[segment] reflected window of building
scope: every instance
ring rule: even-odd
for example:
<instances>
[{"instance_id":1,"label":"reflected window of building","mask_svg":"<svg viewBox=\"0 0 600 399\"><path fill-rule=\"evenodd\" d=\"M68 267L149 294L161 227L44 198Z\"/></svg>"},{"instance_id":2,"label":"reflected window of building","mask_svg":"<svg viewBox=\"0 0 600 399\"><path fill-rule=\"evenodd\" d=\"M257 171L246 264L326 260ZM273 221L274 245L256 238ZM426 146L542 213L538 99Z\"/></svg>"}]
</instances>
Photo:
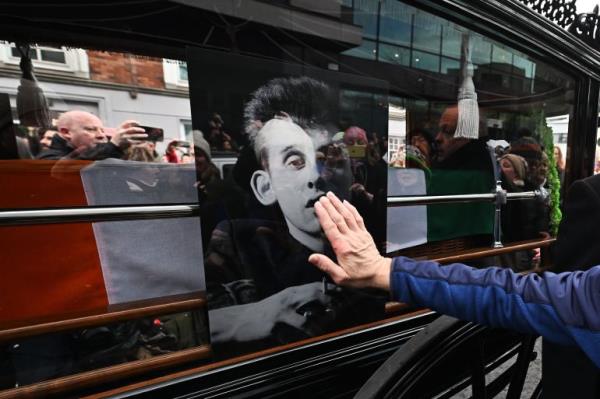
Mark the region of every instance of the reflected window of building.
<instances>
[{"instance_id":1,"label":"reflected window of building","mask_svg":"<svg viewBox=\"0 0 600 399\"><path fill-rule=\"evenodd\" d=\"M410 47L411 43L411 34L414 15L411 11L400 2L392 1L381 2L380 27L379 36L380 40L403 46Z\"/></svg>"},{"instance_id":2,"label":"reflected window of building","mask_svg":"<svg viewBox=\"0 0 600 399\"><path fill-rule=\"evenodd\" d=\"M361 45L357 47L352 48L343 52L344 55L346 55L366 59L373 60L377 59L377 42L371 41L364 39Z\"/></svg>"},{"instance_id":3,"label":"reflected window of building","mask_svg":"<svg viewBox=\"0 0 600 399\"><path fill-rule=\"evenodd\" d=\"M363 37L373 39L377 38L378 22L378 14L379 2L368 0L353 0L353 6L354 24L361 26L363 31Z\"/></svg>"},{"instance_id":4,"label":"reflected window of building","mask_svg":"<svg viewBox=\"0 0 600 399\"><path fill-rule=\"evenodd\" d=\"M408 66L410 65L410 58L411 56L410 49L382 43L379 46L379 61L386 62Z\"/></svg>"},{"instance_id":5,"label":"reflected window of building","mask_svg":"<svg viewBox=\"0 0 600 399\"><path fill-rule=\"evenodd\" d=\"M412 52L411 66L415 68L433 72L439 72L440 68L440 56L416 50Z\"/></svg>"},{"instance_id":6,"label":"reflected window of building","mask_svg":"<svg viewBox=\"0 0 600 399\"><path fill-rule=\"evenodd\" d=\"M439 54L442 34L442 24L439 18L427 13L420 12L416 12L413 21L413 33L412 44L414 48L432 52Z\"/></svg>"}]
</instances>

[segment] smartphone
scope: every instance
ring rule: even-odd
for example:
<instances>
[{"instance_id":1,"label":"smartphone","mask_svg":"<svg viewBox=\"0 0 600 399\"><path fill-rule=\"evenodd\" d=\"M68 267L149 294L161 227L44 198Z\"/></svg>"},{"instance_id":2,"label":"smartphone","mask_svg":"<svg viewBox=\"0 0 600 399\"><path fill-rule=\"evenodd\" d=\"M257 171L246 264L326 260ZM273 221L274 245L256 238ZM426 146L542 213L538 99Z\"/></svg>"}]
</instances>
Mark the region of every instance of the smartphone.
<instances>
[{"instance_id":1,"label":"smartphone","mask_svg":"<svg viewBox=\"0 0 600 399\"><path fill-rule=\"evenodd\" d=\"M366 154L366 145L349 145L347 147L350 158L364 158Z\"/></svg>"},{"instance_id":2,"label":"smartphone","mask_svg":"<svg viewBox=\"0 0 600 399\"><path fill-rule=\"evenodd\" d=\"M154 141L163 141L164 139L164 130L161 128L146 126L144 126L140 125L139 127L145 130L145 133L149 136L143 140Z\"/></svg>"}]
</instances>

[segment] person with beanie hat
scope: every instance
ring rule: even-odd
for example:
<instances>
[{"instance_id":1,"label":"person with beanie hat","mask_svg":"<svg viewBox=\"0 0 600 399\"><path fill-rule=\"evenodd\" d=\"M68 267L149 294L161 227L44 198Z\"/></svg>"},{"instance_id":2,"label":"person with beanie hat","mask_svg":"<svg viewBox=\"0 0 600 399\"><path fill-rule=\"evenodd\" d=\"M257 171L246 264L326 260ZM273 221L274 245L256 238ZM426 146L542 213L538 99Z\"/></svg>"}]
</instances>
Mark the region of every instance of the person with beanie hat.
<instances>
[{"instance_id":1,"label":"person with beanie hat","mask_svg":"<svg viewBox=\"0 0 600 399\"><path fill-rule=\"evenodd\" d=\"M211 161L211 152L210 145L204 137L203 132L199 130L192 130L192 134L194 150L194 153L197 153L198 151L202 151L208 161Z\"/></svg>"},{"instance_id":2,"label":"person with beanie hat","mask_svg":"<svg viewBox=\"0 0 600 399\"><path fill-rule=\"evenodd\" d=\"M508 153L510 154L506 154L499 159L500 166L503 174L509 184L516 186L523 187L525 184L525 180L527 176L527 168L528 170L527 162L524 158L518 155Z\"/></svg>"},{"instance_id":3,"label":"person with beanie hat","mask_svg":"<svg viewBox=\"0 0 600 399\"><path fill-rule=\"evenodd\" d=\"M523 137L510 144L509 153L521 156L527 161L528 167L528 172L527 179L534 189L537 189L545 184L547 177L549 164L548 159L542 148L533 137Z\"/></svg>"},{"instance_id":4,"label":"person with beanie hat","mask_svg":"<svg viewBox=\"0 0 600 399\"><path fill-rule=\"evenodd\" d=\"M193 146L193 153L199 181L197 183L201 193L205 193L207 184L215 180L220 180L220 173L217 167L211 161L211 150L208 141L204 138L203 133L199 130L192 130Z\"/></svg>"}]
</instances>

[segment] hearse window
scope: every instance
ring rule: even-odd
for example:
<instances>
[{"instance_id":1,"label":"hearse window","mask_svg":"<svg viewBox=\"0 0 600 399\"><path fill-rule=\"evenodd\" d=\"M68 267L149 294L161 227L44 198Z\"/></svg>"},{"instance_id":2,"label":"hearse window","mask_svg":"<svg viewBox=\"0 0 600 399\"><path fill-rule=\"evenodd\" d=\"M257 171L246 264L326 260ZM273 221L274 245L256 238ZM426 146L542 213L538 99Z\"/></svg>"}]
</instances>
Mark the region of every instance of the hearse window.
<instances>
[{"instance_id":1,"label":"hearse window","mask_svg":"<svg viewBox=\"0 0 600 399\"><path fill-rule=\"evenodd\" d=\"M379 13L380 29L377 37L364 35L377 43L379 64L355 59L349 51L343 59L353 70L390 80L387 140L387 148L382 148L388 165L388 193L389 197L480 194L493 192L497 180L508 193L537 192L538 201L510 201L502 207L501 221L494 221L494 208L489 202L391 207L387 210L386 252L393 254L433 257L469 248L505 244L544 237L555 232L560 218L559 195L564 173L559 157L565 153L572 103L567 93L572 93L574 80L560 71L519 51L453 23L400 2L386 1L380 4ZM502 264L520 271L539 266L539 252L527 250L507 256L479 260L480 264ZM355 103L347 112L347 118L366 124ZM372 100L369 107L364 103L359 109L376 109L378 101ZM394 72L383 64L394 64ZM494 236L494 226L501 225ZM469 127L463 124L468 119Z\"/></svg>"},{"instance_id":2,"label":"hearse window","mask_svg":"<svg viewBox=\"0 0 600 399\"><path fill-rule=\"evenodd\" d=\"M95 49L67 48L58 44L30 44L2 42L3 60L0 82L0 181L4 188L0 208L16 211L15 223L2 224L3 277L0 286L0 388L22 387L75 374L85 375L99 369L107 371L110 379L118 374L112 366L122 364L134 374L144 370L144 361L150 359L164 365L179 357L179 362L208 358L209 339L206 319L201 222L195 213L207 181L220 178L216 168L198 177L195 165L210 160L211 147L200 131L193 131L187 86L171 87L163 64L185 69L185 62ZM78 69L88 71L88 76L52 69L50 63L68 63L74 53L87 63Z\"/></svg>"}]
</instances>

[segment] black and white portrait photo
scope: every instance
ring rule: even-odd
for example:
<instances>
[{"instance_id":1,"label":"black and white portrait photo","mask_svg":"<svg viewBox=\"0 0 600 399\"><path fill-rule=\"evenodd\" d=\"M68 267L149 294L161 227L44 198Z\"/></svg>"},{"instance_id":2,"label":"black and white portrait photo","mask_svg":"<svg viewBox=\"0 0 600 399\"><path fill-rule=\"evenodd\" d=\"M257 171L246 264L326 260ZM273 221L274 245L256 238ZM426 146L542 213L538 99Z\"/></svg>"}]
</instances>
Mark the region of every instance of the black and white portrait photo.
<instances>
[{"instance_id":1,"label":"black and white portrait photo","mask_svg":"<svg viewBox=\"0 0 600 399\"><path fill-rule=\"evenodd\" d=\"M288 343L379 319L383 316L385 298L377 293L337 287L308 262L309 255L317 251L334 256L318 222L314 209L315 202L330 190L340 198L353 202L352 186L357 182L352 170L357 161L351 157L338 126L338 84L318 77L303 75L287 75L273 71L274 76L261 81L256 81L237 108L242 117L238 124L243 129L241 149L232 172L219 191L218 208L226 217L216 223L204 252L211 341L216 355L229 356ZM232 89L233 93L206 94L214 89L215 79L210 79L210 84L200 85L194 78L193 58L190 62L192 109L199 103L211 112L218 112L226 127L235 107L217 106L237 97L235 82L229 82L222 90ZM251 68L246 70L246 83Z\"/></svg>"}]
</instances>

